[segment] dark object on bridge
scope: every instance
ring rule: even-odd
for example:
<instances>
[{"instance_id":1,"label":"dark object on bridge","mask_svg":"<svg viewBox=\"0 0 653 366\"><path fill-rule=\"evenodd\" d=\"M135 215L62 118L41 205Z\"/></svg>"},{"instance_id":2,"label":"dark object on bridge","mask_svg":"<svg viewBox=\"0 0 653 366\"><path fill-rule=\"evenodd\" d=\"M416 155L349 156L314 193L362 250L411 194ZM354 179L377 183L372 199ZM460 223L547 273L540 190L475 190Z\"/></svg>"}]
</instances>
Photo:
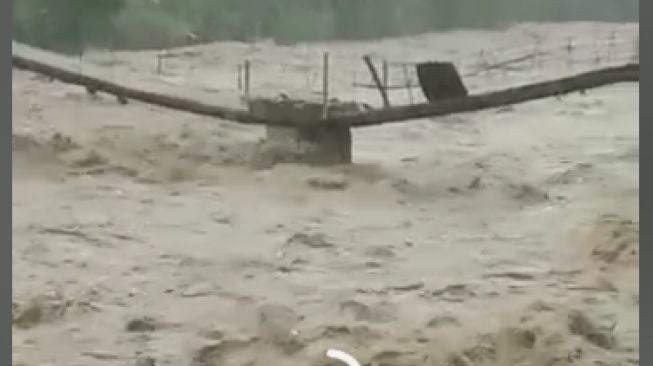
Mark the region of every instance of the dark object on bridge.
<instances>
[{"instance_id":1,"label":"dark object on bridge","mask_svg":"<svg viewBox=\"0 0 653 366\"><path fill-rule=\"evenodd\" d=\"M430 102L440 101L444 99L449 99L465 97L469 94L456 68L451 62L429 62L427 63L421 63L416 66L417 76L425 98Z\"/></svg>"}]
</instances>

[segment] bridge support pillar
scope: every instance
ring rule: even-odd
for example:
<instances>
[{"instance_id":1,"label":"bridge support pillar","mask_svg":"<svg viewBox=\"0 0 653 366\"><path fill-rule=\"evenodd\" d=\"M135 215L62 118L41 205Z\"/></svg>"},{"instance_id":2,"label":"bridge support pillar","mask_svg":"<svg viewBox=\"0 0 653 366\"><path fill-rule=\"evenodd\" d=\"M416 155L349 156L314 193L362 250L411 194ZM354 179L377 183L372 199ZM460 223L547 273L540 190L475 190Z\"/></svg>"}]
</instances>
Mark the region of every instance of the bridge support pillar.
<instances>
[{"instance_id":1,"label":"bridge support pillar","mask_svg":"<svg viewBox=\"0 0 653 366\"><path fill-rule=\"evenodd\" d=\"M249 108L251 113L258 116L292 122L295 126L266 126L266 144L275 146L275 150L283 149L288 154L282 154L292 160L287 162L301 163L313 165L333 165L348 164L352 162L352 136L350 126L334 125L321 123L323 108L321 104L301 101L260 99L249 100ZM350 113L358 111L355 103L335 104L330 109L330 114L334 115L338 113Z\"/></svg>"}]
</instances>

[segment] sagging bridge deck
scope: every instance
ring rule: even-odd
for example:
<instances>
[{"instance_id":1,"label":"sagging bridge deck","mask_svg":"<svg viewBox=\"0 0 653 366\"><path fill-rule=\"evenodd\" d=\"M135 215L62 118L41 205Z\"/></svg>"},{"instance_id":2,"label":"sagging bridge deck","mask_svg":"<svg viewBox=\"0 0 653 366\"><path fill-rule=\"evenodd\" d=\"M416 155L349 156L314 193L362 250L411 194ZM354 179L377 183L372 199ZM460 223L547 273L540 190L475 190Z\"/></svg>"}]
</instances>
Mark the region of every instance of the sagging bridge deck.
<instances>
[{"instance_id":1,"label":"sagging bridge deck","mask_svg":"<svg viewBox=\"0 0 653 366\"><path fill-rule=\"evenodd\" d=\"M208 104L189 99L132 88L14 54L12 58L12 65L16 68L38 73L63 82L84 87L91 93L102 92L116 96L123 103L130 99L176 110L247 124L256 124L268 126L268 128L285 128L293 134L293 138L302 139L318 144L326 144L315 159L311 159L313 163L334 164L351 162L351 139L350 128L364 127L423 118L442 116L457 113L470 112L516 104L538 99L624 82L639 82L639 63L634 63L621 66L604 68L567 77L486 93L442 100L442 101L390 107L362 112L341 112L325 118L319 113L310 114L306 119L289 118L273 113L268 114ZM324 159L325 154L330 156Z\"/></svg>"}]
</instances>

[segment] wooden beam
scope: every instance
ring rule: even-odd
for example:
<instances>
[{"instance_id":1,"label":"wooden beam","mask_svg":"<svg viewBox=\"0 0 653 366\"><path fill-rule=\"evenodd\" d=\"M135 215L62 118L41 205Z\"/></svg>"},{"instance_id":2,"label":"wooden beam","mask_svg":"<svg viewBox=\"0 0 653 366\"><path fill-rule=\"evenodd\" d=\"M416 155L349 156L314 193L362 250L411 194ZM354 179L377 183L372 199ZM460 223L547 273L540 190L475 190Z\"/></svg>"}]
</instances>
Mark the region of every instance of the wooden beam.
<instances>
[{"instance_id":1,"label":"wooden beam","mask_svg":"<svg viewBox=\"0 0 653 366\"><path fill-rule=\"evenodd\" d=\"M244 87L245 97L248 101L250 97L250 93L251 73L250 75L251 69L251 65L249 59L246 59L244 63Z\"/></svg>"},{"instance_id":2,"label":"wooden beam","mask_svg":"<svg viewBox=\"0 0 653 366\"><path fill-rule=\"evenodd\" d=\"M326 119L328 117L329 103L329 53L325 52L323 55L323 75L322 85L323 89L322 92L323 104L322 119Z\"/></svg>"},{"instance_id":3,"label":"wooden beam","mask_svg":"<svg viewBox=\"0 0 653 366\"><path fill-rule=\"evenodd\" d=\"M534 52L529 54L501 61L493 64L485 65L472 72L465 74L464 77L468 77L475 76L488 71L495 69L509 69L514 64L522 63L533 59L538 56L541 56L545 54L544 52L536 53Z\"/></svg>"},{"instance_id":4,"label":"wooden beam","mask_svg":"<svg viewBox=\"0 0 653 366\"><path fill-rule=\"evenodd\" d=\"M131 99L151 104L196 114L224 119L249 124L260 124L286 126L291 126L295 124L285 121L276 121L269 119L262 119L252 115L247 111L225 107L206 104L189 99L140 90L120 85L101 79L81 74L16 55L12 55L12 63L14 67L39 73L69 84L82 86L94 92L103 92L117 96L119 100Z\"/></svg>"},{"instance_id":5,"label":"wooden beam","mask_svg":"<svg viewBox=\"0 0 653 366\"><path fill-rule=\"evenodd\" d=\"M389 74L389 68L387 60L384 59L382 63L382 80L383 90L387 90L389 82L390 75Z\"/></svg>"},{"instance_id":6,"label":"wooden beam","mask_svg":"<svg viewBox=\"0 0 653 366\"><path fill-rule=\"evenodd\" d=\"M390 105L387 93L383 86L383 85L376 69L371 60L370 55L364 55L363 59L369 70L373 79L373 80L377 87L380 93L385 107L389 107Z\"/></svg>"},{"instance_id":7,"label":"wooden beam","mask_svg":"<svg viewBox=\"0 0 653 366\"><path fill-rule=\"evenodd\" d=\"M387 108L333 118L323 121L325 123L345 124L354 127L362 127L422 118L435 117L458 113L471 112L526 102L532 100L550 97L622 82L639 82L639 64L628 64L623 66L605 68L559 79L521 86L493 92L446 100L434 103L425 103Z\"/></svg>"},{"instance_id":8,"label":"wooden beam","mask_svg":"<svg viewBox=\"0 0 653 366\"><path fill-rule=\"evenodd\" d=\"M379 89L377 88L379 87L374 84L368 84L356 82L355 82L351 84L351 85L356 88L373 89ZM407 86L405 85L389 85L384 89L389 90L403 90L407 88ZM420 86L415 84L415 85L411 84L410 88L420 88Z\"/></svg>"}]
</instances>

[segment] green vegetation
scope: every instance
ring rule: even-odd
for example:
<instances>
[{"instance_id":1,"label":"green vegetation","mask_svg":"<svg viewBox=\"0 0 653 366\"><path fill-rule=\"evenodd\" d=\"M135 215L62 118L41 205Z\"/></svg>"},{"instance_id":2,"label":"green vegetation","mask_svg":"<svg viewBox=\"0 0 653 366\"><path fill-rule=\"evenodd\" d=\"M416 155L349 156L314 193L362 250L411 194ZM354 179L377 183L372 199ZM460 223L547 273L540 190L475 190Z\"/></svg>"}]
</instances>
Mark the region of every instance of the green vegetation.
<instances>
[{"instance_id":1,"label":"green vegetation","mask_svg":"<svg viewBox=\"0 0 653 366\"><path fill-rule=\"evenodd\" d=\"M13 3L13 33L14 39L30 44L45 48L50 48L69 53L79 53L86 47L90 45L101 46L109 46L113 32L113 17L119 14L123 7L126 0L16 0Z\"/></svg>"},{"instance_id":2,"label":"green vegetation","mask_svg":"<svg viewBox=\"0 0 653 366\"><path fill-rule=\"evenodd\" d=\"M159 48L183 44L192 33L198 41L231 40L244 41L263 38L274 38L278 43L331 39L349 40L392 36L463 27L495 27L518 21L577 21L587 20L620 22L639 20L639 0L633 0L216 0L13 0L14 39L41 47L75 54L86 47L109 47L126 49Z\"/></svg>"}]
</instances>

